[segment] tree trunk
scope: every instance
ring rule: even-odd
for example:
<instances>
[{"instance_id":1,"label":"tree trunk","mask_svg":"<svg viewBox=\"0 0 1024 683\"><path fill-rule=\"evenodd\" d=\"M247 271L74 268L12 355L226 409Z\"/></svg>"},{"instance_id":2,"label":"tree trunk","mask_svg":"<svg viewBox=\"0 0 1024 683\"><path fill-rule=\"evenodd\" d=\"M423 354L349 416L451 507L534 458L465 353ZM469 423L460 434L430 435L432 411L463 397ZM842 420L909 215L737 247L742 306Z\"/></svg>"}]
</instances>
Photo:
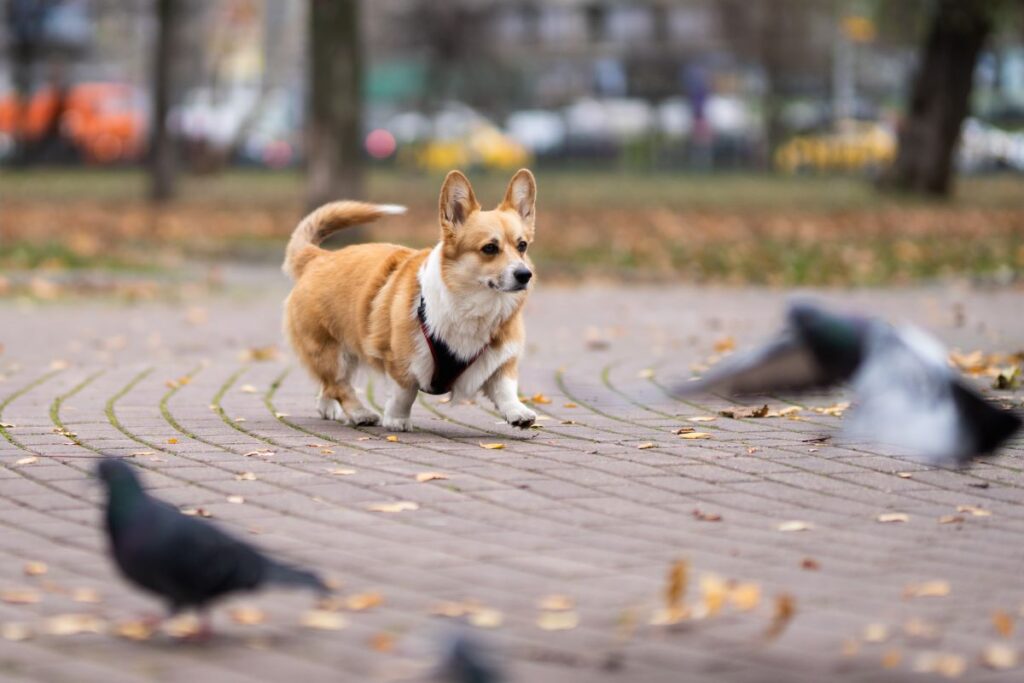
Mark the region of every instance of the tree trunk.
<instances>
[{"instance_id":1,"label":"tree trunk","mask_svg":"<svg viewBox=\"0 0 1024 683\"><path fill-rule=\"evenodd\" d=\"M180 17L179 0L156 0L157 22L157 36L153 67L153 89L152 94L153 106L151 124L150 153L150 199L155 202L163 202L172 198L175 193L177 170L177 162L172 134L168 126L168 115L171 105L173 89L173 65L177 32L176 25Z\"/></svg>"},{"instance_id":2,"label":"tree trunk","mask_svg":"<svg viewBox=\"0 0 1024 683\"><path fill-rule=\"evenodd\" d=\"M348 198L361 198L363 194L363 165L361 151L362 127L362 71L359 20L359 0L311 0L310 23L311 47L309 69L310 100L307 143L307 202L310 209L332 200Z\"/></svg>"},{"instance_id":3,"label":"tree trunk","mask_svg":"<svg viewBox=\"0 0 1024 683\"><path fill-rule=\"evenodd\" d=\"M948 196L952 187L954 154L961 127L969 109L975 66L986 39L992 29L989 2L985 0L938 0L927 36L922 49L920 64L914 78L907 113L900 129L897 157L889 172L887 184L896 190L938 196Z\"/></svg>"}]
</instances>

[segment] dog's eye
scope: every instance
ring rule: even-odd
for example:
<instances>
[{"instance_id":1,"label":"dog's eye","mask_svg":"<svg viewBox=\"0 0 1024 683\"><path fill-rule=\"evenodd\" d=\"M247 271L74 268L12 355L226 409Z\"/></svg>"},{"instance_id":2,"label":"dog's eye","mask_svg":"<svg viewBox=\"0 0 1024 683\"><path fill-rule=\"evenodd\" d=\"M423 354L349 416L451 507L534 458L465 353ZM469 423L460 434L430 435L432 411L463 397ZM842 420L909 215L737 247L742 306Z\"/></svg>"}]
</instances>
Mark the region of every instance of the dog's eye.
<instances>
[{"instance_id":1,"label":"dog's eye","mask_svg":"<svg viewBox=\"0 0 1024 683\"><path fill-rule=\"evenodd\" d=\"M490 243L482 247L482 253L489 255L496 255L499 251L498 245Z\"/></svg>"},{"instance_id":2,"label":"dog's eye","mask_svg":"<svg viewBox=\"0 0 1024 683\"><path fill-rule=\"evenodd\" d=\"M517 248L520 253L524 253L527 249L528 245L526 241L521 240L518 244Z\"/></svg>"}]
</instances>

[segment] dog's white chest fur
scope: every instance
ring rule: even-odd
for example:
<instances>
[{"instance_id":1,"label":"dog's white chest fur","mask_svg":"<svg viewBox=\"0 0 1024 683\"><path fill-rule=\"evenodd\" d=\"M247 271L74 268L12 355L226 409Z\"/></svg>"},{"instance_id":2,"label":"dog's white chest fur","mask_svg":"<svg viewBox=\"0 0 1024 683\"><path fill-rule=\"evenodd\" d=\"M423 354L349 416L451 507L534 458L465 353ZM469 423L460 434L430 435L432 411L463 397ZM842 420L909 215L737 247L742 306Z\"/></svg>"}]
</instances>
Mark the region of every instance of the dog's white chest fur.
<instances>
[{"instance_id":1,"label":"dog's white chest fur","mask_svg":"<svg viewBox=\"0 0 1024 683\"><path fill-rule=\"evenodd\" d=\"M418 274L421 292L425 302L427 330L435 337L442 339L456 356L463 360L470 360L480 354L456 381L453 387L453 396L457 398L472 398L481 388L484 382L506 361L520 353L519 344L506 344L497 349L488 348L498 327L514 313L519 304L519 296L483 288L468 295L454 296L442 279L441 248L440 243L431 252ZM434 360L425 338L419 334L411 369L422 389L430 386L434 370ZM415 307L411 315L418 316Z\"/></svg>"}]
</instances>

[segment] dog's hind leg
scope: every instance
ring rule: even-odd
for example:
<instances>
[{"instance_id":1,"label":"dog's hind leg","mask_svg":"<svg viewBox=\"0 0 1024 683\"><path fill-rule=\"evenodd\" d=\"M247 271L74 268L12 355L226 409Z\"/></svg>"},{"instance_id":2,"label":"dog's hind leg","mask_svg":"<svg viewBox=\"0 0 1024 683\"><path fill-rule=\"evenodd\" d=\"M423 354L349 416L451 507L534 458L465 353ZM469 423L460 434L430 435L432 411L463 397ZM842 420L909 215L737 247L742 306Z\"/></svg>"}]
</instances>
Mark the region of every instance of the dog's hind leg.
<instances>
[{"instance_id":1,"label":"dog's hind leg","mask_svg":"<svg viewBox=\"0 0 1024 683\"><path fill-rule=\"evenodd\" d=\"M301 362L320 384L320 392L317 399L317 410L322 418L342 422L352 422L359 425L379 423L379 417L363 405L356 396L350 384L354 363L344 362L339 344L335 340L322 338L315 340L310 336L292 335L293 346Z\"/></svg>"},{"instance_id":2,"label":"dog's hind leg","mask_svg":"<svg viewBox=\"0 0 1024 683\"><path fill-rule=\"evenodd\" d=\"M366 407L358 397L352 386L351 381L357 368L357 361L355 357L343 355L340 361L340 375L336 380L332 389L332 395L339 403L354 425L375 425L380 423L380 415Z\"/></svg>"}]
</instances>

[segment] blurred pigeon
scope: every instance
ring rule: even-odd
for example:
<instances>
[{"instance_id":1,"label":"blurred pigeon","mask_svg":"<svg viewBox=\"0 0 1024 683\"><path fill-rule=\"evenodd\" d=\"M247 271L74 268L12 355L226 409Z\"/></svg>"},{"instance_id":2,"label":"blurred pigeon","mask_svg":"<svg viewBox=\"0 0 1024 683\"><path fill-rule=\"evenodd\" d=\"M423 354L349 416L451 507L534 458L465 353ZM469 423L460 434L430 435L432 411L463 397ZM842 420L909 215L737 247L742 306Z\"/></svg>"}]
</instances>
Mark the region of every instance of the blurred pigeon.
<instances>
[{"instance_id":1,"label":"blurred pigeon","mask_svg":"<svg viewBox=\"0 0 1024 683\"><path fill-rule=\"evenodd\" d=\"M330 590L318 576L308 571L280 563L266 556L252 546L228 534L207 521L182 514L178 509L145 493L132 467L120 460L108 457L100 461L96 472L106 487L108 496L105 523L114 559L125 577L140 587L158 595L165 600L172 615L184 609L202 609L218 598L236 591L254 590L270 584L278 584L311 588L323 594ZM208 625L204 622L203 633L209 633Z\"/></svg>"},{"instance_id":2,"label":"blurred pigeon","mask_svg":"<svg viewBox=\"0 0 1024 683\"><path fill-rule=\"evenodd\" d=\"M849 382L854 390L854 407L845 425L845 433L852 438L890 444L907 450L911 455L931 464L961 466L976 456L991 454L1021 427L1021 417L993 406L949 367L945 350L936 340L914 326L895 327L879 319L836 315L804 301L790 305L786 328L770 343L717 365L702 378L677 387L677 394L719 393L729 395L802 391Z\"/></svg>"},{"instance_id":3,"label":"blurred pigeon","mask_svg":"<svg viewBox=\"0 0 1024 683\"><path fill-rule=\"evenodd\" d=\"M492 652L476 638L464 633L460 633L449 639L445 645L445 651L435 680L445 683L501 683L504 679Z\"/></svg>"}]
</instances>

